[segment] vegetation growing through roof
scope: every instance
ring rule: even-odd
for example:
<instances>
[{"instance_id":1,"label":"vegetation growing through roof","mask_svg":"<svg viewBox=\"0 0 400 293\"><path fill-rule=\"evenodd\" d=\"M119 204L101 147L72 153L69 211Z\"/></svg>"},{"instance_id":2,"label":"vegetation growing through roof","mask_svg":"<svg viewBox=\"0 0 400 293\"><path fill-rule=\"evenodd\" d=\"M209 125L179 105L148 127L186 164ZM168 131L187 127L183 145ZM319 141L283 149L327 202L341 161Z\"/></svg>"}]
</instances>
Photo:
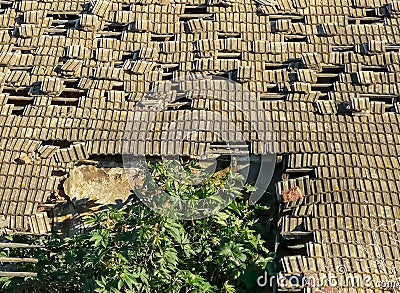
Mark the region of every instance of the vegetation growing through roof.
<instances>
[{"instance_id":1,"label":"vegetation growing through roof","mask_svg":"<svg viewBox=\"0 0 400 293\"><path fill-rule=\"evenodd\" d=\"M257 230L265 230L265 224L260 219L258 211L267 208L260 206L252 207L247 204L246 193L251 187L245 185L245 190L239 190L233 181L244 179L228 172L220 176L211 177L208 181L200 185L188 185L169 174L174 164L156 163L151 166L152 174L158 184L162 186L169 195L196 199L212 195L222 186L237 199L227 207L212 217L190 221L184 221L157 214L134 198L131 204L120 210L112 208L93 214L84 220L88 227L84 233L63 239L55 235L43 240L53 253L38 252L34 255L40 260L34 269L38 272L38 278L1 278L2 292L181 292L255 292L257 279L267 268L271 267L273 258L265 246L265 242ZM189 170L194 164L188 164L184 166Z\"/></svg>"}]
</instances>

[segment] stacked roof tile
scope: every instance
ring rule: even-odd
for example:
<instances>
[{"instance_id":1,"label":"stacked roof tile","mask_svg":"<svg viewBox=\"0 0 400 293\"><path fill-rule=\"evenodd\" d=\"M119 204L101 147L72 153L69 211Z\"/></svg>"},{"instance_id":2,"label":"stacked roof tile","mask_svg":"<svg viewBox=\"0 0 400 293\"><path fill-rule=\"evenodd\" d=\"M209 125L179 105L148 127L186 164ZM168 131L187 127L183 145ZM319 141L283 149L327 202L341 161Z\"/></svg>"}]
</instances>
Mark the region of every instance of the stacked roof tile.
<instances>
[{"instance_id":1,"label":"stacked roof tile","mask_svg":"<svg viewBox=\"0 0 400 293\"><path fill-rule=\"evenodd\" d=\"M261 121L271 121L276 136L275 151L285 157L290 180L278 183L278 193L287 188L299 185L304 196L295 202L285 204L281 216L281 239L279 246L289 250L281 260L280 274L285 276L324 275L345 267L347 272L371 276L375 280L382 280L398 273L389 269L399 265L399 243L394 234L397 229L399 214L398 180L399 160L397 152L400 136L399 105L400 85L400 2L387 0L256 0L150 0L43 1L20 0L16 1L0 1L0 157L0 214L5 215L8 229L40 234L49 231L49 221L39 208L57 188L60 180L55 171L68 172L78 161L87 159L91 155L113 155L122 153L122 140L129 115L146 92L152 90L157 82L199 73L225 76L236 81L252 92L264 108L253 111ZM171 109L158 122L173 121L182 110L196 120L196 111L212 104L215 110L222 111L222 106L205 98L192 97L192 110ZM151 143L143 151L148 155L159 155L162 136L155 132L150 138ZM217 138L200 134L194 138L203 149ZM281 282L277 284L280 290L312 290L301 286ZM247 141L253 143L252 152L257 153L261 150L248 131ZM183 154L194 146L189 143L184 150L174 150ZM365 291L376 292L380 289L364 286ZM342 285L339 290L351 291L351 286ZM220 96L229 93L229 89L221 89ZM178 99L171 90L171 101ZM138 121L147 120L136 113Z\"/></svg>"}]
</instances>

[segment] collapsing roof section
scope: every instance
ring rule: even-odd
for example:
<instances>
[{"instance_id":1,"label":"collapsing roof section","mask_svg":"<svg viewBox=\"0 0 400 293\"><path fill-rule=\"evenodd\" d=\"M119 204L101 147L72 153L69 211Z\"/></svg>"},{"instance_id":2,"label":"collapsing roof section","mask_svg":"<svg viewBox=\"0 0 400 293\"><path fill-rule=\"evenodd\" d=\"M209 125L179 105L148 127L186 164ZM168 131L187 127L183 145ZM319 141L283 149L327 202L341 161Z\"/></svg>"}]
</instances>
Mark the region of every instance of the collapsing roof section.
<instances>
[{"instance_id":1,"label":"collapsing roof section","mask_svg":"<svg viewBox=\"0 0 400 293\"><path fill-rule=\"evenodd\" d=\"M122 153L121 142L128 114L157 81L183 77L194 73L219 74L237 81L252 92L264 108L265 119L273 123L276 140L275 151L284 154L290 179L279 184L278 192L296 186L300 187L303 196L295 202L285 204L281 221L281 246L290 250L281 260L281 276L323 275L345 268L347 272L368 275L377 280L392 275L391 267L399 267L399 243L395 234L400 207L396 177L399 166L397 148L400 138L398 107L400 68L400 54L399 3L386 0L285 0L273 1L188 0L174 1L162 0L32 1L19 1L1 1L0 30L0 113L1 135L0 214L4 215L0 226L12 230L39 234L49 231L49 221L40 208L59 185L58 171L69 172L78 161L87 159L91 155L112 155ZM161 136L154 135L152 144L146 151L148 155L158 155ZM303 290L292 283L279 282L279 289ZM206 138L198 137L202 146L209 144Z\"/></svg>"}]
</instances>

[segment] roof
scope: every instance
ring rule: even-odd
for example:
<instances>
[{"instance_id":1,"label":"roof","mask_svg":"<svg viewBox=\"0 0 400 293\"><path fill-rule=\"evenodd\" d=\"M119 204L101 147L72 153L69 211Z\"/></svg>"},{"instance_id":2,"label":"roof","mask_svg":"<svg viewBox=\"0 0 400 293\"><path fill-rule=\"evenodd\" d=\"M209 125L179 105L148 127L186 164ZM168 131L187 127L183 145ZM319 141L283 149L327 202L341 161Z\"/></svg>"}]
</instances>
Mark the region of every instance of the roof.
<instances>
[{"instance_id":1,"label":"roof","mask_svg":"<svg viewBox=\"0 0 400 293\"><path fill-rule=\"evenodd\" d=\"M299 186L304 196L295 202L285 204L283 209L280 248L291 248L291 256L282 257L280 273L287 276L303 274L327 274L345 266L347 271L371 276L375 279L384 279L391 275L389 268L398 265L399 241L393 236L399 215L398 183L400 123L398 106L400 70L400 2L385 0L300 0L256 1L202 0L150 1L100 0L36 1L24 0L1 3L0 26L0 126L0 155L2 159L0 174L0 214L5 216L7 229L41 234L49 230L48 220L39 208L59 186L58 171L68 172L79 161L94 155L113 155L122 153L122 138L129 114L141 98L156 82L195 73L222 74L235 80L254 93L256 100L264 106L254 113L272 122L276 138L275 151L286 158L286 170L290 175L289 181L279 183L278 193L287 187ZM150 139L153 143L144 150L149 155L160 155L159 136L155 134ZM218 110L221 105L194 96L192 106L210 105ZM199 134L196 138L200 143L199 152L208 146L213 138ZM168 120L173 120L182 110L189 115L196 115L188 110L171 109ZM381 288L364 288L374 292ZM171 100L177 99L171 90ZM259 150L256 143L251 150Z\"/></svg>"}]
</instances>

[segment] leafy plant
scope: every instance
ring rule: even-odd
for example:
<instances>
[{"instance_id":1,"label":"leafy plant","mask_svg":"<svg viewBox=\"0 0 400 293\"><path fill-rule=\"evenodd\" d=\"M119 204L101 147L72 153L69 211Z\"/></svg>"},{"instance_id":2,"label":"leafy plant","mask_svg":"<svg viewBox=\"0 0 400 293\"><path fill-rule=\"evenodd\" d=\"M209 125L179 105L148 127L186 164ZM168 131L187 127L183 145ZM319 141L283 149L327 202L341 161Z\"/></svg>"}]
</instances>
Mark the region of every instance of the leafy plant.
<instances>
[{"instance_id":1,"label":"leafy plant","mask_svg":"<svg viewBox=\"0 0 400 293\"><path fill-rule=\"evenodd\" d=\"M261 225L255 209L248 206L244 194L232 181L243 180L238 176L233 176L229 171L221 176L201 179L199 184L189 184L197 167L193 162L184 164L183 174L177 174L176 164L171 162L149 165L156 184L170 196L191 199L197 199L215 195L222 188L237 198L229 206L211 217L189 221L184 221L154 212L137 199L133 199L122 209L109 208L89 216L85 221L89 228L85 233L65 238L61 238L55 235L44 241L53 254L37 252L35 256L40 259L36 267L38 278L26 278L0 279L3 292L121 292L196 292L200 293L215 292L249 292L255 287L257 278L273 260L265 246L265 242L255 230L255 225Z\"/></svg>"}]
</instances>

